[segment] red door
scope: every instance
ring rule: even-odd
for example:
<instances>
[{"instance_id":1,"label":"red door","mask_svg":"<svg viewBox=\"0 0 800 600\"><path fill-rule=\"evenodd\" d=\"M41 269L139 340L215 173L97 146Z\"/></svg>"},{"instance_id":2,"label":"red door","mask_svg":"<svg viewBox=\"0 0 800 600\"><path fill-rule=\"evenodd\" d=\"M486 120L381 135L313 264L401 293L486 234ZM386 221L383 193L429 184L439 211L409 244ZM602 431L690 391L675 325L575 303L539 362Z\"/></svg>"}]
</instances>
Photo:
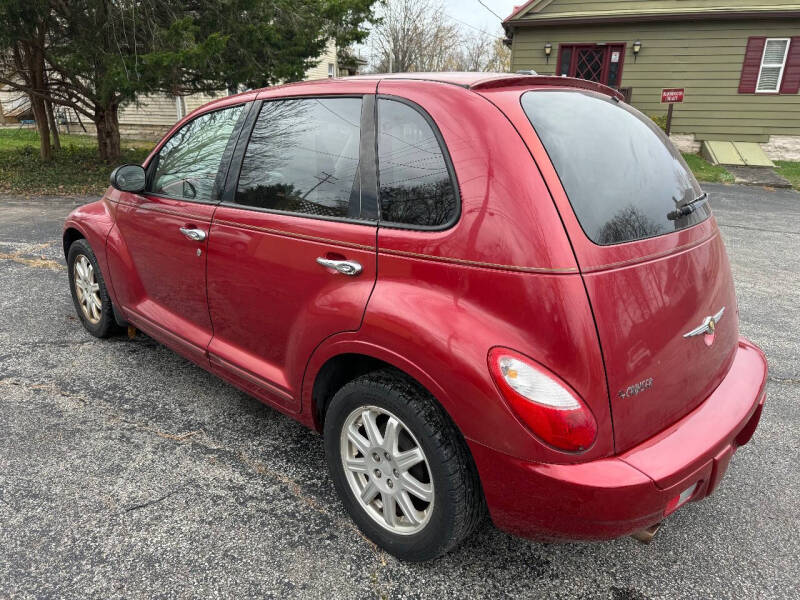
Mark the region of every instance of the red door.
<instances>
[{"instance_id":1,"label":"red door","mask_svg":"<svg viewBox=\"0 0 800 600\"><path fill-rule=\"evenodd\" d=\"M120 194L116 220L121 248L118 252L119 260L112 260L112 279L124 312L130 321L155 338L196 362L207 365L206 348L211 338L211 326L206 297L206 253L211 219L219 197L218 180L222 155L229 143L232 132L243 111L243 104L203 114L183 125L163 145L148 166L149 183L145 194ZM122 271L117 277L113 270Z\"/></svg>"},{"instance_id":2,"label":"red door","mask_svg":"<svg viewBox=\"0 0 800 600\"><path fill-rule=\"evenodd\" d=\"M376 239L374 173L364 166L374 165L374 159L360 162L360 147L374 148L374 132L366 132L362 141L362 115L370 130L373 112L372 96L364 100L360 97L283 99L264 101L243 155L238 181L214 214L208 252L208 302L215 335L208 349L213 371L256 396L290 411L298 411L302 376L308 360L318 344L335 333L358 330L376 277ZM305 85L304 95L314 91ZM369 84L354 82L362 88Z\"/></svg>"},{"instance_id":3,"label":"red door","mask_svg":"<svg viewBox=\"0 0 800 600\"><path fill-rule=\"evenodd\" d=\"M130 258L129 272L120 277L113 277L116 290L119 282L124 282L124 288L118 292L125 311L130 321L160 341L200 363L207 364L203 353L212 335L205 294L206 235L209 229L214 205L187 202L147 195L125 194L119 203L116 222ZM198 240L191 239L182 233L182 229L194 231Z\"/></svg>"}]
</instances>

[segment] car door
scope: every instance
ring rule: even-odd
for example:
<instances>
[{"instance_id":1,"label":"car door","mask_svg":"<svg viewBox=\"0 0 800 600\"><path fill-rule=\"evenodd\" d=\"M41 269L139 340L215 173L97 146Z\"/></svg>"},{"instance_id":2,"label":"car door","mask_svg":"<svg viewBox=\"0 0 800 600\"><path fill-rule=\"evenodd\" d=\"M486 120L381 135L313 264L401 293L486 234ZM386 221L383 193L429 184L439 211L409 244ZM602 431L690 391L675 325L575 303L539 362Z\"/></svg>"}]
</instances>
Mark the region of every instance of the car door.
<instances>
[{"instance_id":1,"label":"car door","mask_svg":"<svg viewBox=\"0 0 800 600\"><path fill-rule=\"evenodd\" d=\"M206 298L206 258L207 238L213 212L220 199L223 155L227 152L228 164L233 148L232 135L243 116L246 105L242 104L205 113L187 122L174 132L153 157L147 167L148 181L146 190L140 194L120 194L116 214L116 224L123 249L116 271L111 274L127 319L152 336L198 363L208 365L205 353L211 337L211 327Z\"/></svg>"},{"instance_id":2,"label":"car door","mask_svg":"<svg viewBox=\"0 0 800 600\"><path fill-rule=\"evenodd\" d=\"M208 304L215 334L208 348L211 365L217 373L264 400L290 411L299 410L300 385L307 361L316 346L331 334L358 329L376 278L376 186L374 166L374 96L358 94L347 97L266 98L259 108L248 143L238 146L223 200L213 218L208 253Z\"/></svg>"}]
</instances>

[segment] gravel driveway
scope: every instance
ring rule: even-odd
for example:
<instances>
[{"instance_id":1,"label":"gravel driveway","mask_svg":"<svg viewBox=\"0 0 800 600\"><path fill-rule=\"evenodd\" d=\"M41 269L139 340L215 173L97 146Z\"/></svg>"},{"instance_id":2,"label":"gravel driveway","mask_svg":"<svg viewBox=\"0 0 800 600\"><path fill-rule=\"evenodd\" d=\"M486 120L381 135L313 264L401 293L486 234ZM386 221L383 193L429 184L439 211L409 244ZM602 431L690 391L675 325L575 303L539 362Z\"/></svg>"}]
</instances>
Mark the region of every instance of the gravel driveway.
<instances>
[{"instance_id":1,"label":"gravel driveway","mask_svg":"<svg viewBox=\"0 0 800 600\"><path fill-rule=\"evenodd\" d=\"M0 598L282 597L339 598L399 597L730 598L795 597L800 587L800 407L800 193L706 185L731 255L740 303L741 331L763 347L770 361L768 403L754 441L737 453L719 490L708 500L679 509L648 547L627 538L605 543L540 544L508 536L486 525L455 553L429 564L403 564L376 549L360 535L344 513L326 473L321 438L142 336L99 341L86 334L74 315L60 243L61 223L75 202L53 199L0 198Z\"/></svg>"}]
</instances>

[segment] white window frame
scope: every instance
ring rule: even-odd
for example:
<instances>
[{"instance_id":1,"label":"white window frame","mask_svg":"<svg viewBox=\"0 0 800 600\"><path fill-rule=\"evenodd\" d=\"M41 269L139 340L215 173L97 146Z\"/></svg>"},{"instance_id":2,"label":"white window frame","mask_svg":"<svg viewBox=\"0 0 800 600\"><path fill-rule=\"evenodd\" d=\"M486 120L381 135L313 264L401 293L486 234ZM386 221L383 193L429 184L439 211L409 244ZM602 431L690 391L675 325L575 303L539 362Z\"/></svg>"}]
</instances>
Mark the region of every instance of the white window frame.
<instances>
[{"instance_id":1,"label":"white window frame","mask_svg":"<svg viewBox=\"0 0 800 600\"><path fill-rule=\"evenodd\" d=\"M755 93L760 94L779 94L782 82L791 42L791 38L767 38L765 42L759 69L758 77L756 81ZM784 56L781 64L774 63L765 65L764 62L768 45L770 41L786 41ZM765 66L772 68L780 66L780 70L777 82L776 89L772 90L758 90L763 69Z\"/></svg>"}]
</instances>

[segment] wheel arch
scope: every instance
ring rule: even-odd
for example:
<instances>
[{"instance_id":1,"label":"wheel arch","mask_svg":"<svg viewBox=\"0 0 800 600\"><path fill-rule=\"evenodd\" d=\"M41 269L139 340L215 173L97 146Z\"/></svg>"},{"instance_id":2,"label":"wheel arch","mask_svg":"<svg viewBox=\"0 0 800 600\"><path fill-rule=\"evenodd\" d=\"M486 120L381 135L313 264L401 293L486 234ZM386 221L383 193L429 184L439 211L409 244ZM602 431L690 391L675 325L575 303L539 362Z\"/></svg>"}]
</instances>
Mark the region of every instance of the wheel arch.
<instances>
[{"instance_id":1,"label":"wheel arch","mask_svg":"<svg viewBox=\"0 0 800 600\"><path fill-rule=\"evenodd\" d=\"M328 405L333 396L343 386L357 377L366 373L384 368L394 370L428 392L445 413L464 439L464 434L447 406L445 393L431 376L415 364L402 356L373 344L356 341L338 341L323 350L318 349L312 358L306 371L302 390L303 404L308 409L313 428L320 432L324 424L324 416Z\"/></svg>"},{"instance_id":2,"label":"wheel arch","mask_svg":"<svg viewBox=\"0 0 800 600\"><path fill-rule=\"evenodd\" d=\"M68 257L69 249L74 242L80 239L86 239L85 235L74 226L69 226L63 231L62 242L65 260Z\"/></svg>"}]
</instances>

